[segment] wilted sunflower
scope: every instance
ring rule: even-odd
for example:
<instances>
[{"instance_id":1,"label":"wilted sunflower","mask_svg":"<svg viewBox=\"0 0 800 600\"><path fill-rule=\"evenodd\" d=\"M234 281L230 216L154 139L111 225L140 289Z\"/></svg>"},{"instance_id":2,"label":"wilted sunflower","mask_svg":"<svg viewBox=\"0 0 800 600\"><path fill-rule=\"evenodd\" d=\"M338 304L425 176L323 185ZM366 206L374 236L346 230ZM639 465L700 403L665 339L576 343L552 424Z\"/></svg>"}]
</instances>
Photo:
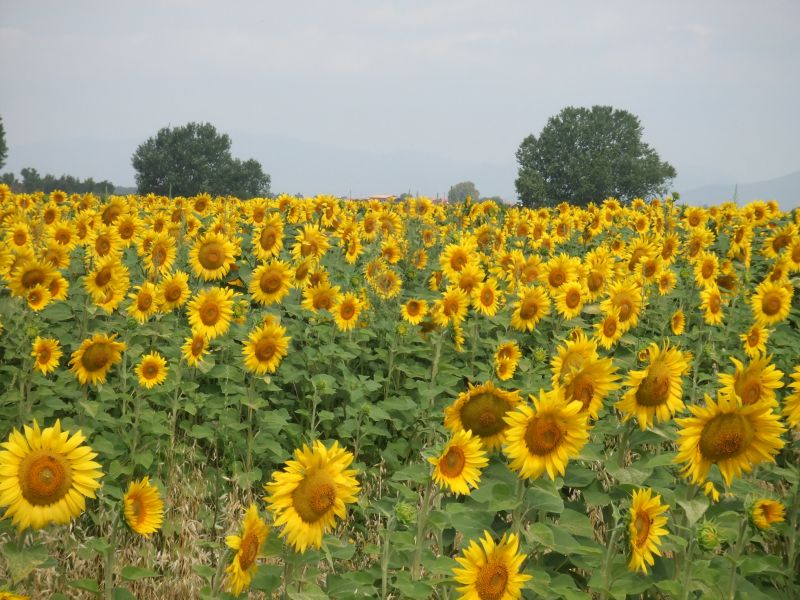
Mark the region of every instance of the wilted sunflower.
<instances>
[{"instance_id":1,"label":"wilted sunflower","mask_svg":"<svg viewBox=\"0 0 800 600\"><path fill-rule=\"evenodd\" d=\"M732 357L735 368L734 374L721 373L717 376L722 386L721 393L734 394L739 397L745 406L761 402L765 402L773 406L777 405L775 390L783 387L783 372L777 369L771 362L771 356L767 357L758 356L745 367L743 363Z\"/></svg>"},{"instance_id":2,"label":"wilted sunflower","mask_svg":"<svg viewBox=\"0 0 800 600\"><path fill-rule=\"evenodd\" d=\"M401 306L401 314L404 320L413 325L419 324L424 318L428 311L427 302L423 300L411 299Z\"/></svg>"},{"instance_id":3,"label":"wilted sunflower","mask_svg":"<svg viewBox=\"0 0 800 600\"><path fill-rule=\"evenodd\" d=\"M209 340L225 334L228 331L233 312L233 290L226 288L213 287L198 292L189 303L187 309L189 322L194 333L203 333Z\"/></svg>"},{"instance_id":4,"label":"wilted sunflower","mask_svg":"<svg viewBox=\"0 0 800 600\"><path fill-rule=\"evenodd\" d=\"M635 416L642 431L656 422L665 422L685 407L682 399L683 387L681 378L689 368L688 356L676 348L671 347L667 341L661 349L655 342L648 347L648 364L645 370L630 371L625 384L629 388L615 406L619 410L624 413L623 422Z\"/></svg>"},{"instance_id":5,"label":"wilted sunflower","mask_svg":"<svg viewBox=\"0 0 800 600\"><path fill-rule=\"evenodd\" d=\"M149 478L146 476L138 481L131 481L123 498L123 512L126 523L135 533L147 537L160 529L163 521L164 506L158 489L149 482Z\"/></svg>"},{"instance_id":6,"label":"wilted sunflower","mask_svg":"<svg viewBox=\"0 0 800 600\"><path fill-rule=\"evenodd\" d=\"M765 498L761 498L753 502L748 512L750 519L754 526L763 531L769 530L774 523L779 523L785 521L785 507L781 502L774 500Z\"/></svg>"},{"instance_id":7,"label":"wilted sunflower","mask_svg":"<svg viewBox=\"0 0 800 600\"><path fill-rule=\"evenodd\" d=\"M249 291L255 301L265 306L275 303L279 303L291 291L292 269L286 262L279 260L274 260L266 264L262 264L253 271L249 286Z\"/></svg>"},{"instance_id":8,"label":"wilted sunflower","mask_svg":"<svg viewBox=\"0 0 800 600\"><path fill-rule=\"evenodd\" d=\"M242 524L241 535L231 535L226 537L226 545L234 551L235 555L226 569L227 576L226 590L237 596L250 586L253 576L256 572L258 567L256 560L261 552L261 548L269 534L269 528L265 521L260 517L256 505L251 502Z\"/></svg>"},{"instance_id":9,"label":"wilted sunflower","mask_svg":"<svg viewBox=\"0 0 800 600\"><path fill-rule=\"evenodd\" d=\"M591 419L597 419L605 399L609 393L619 388L619 378L611 357L591 359L583 362L578 366L573 368L565 375L560 384L554 387L553 393L567 403L577 401L581 406L581 412L588 414Z\"/></svg>"},{"instance_id":10,"label":"wilted sunflower","mask_svg":"<svg viewBox=\"0 0 800 600\"><path fill-rule=\"evenodd\" d=\"M589 438L587 417L580 402L565 403L554 391L546 392L540 391L539 398L530 396L535 408L522 404L504 417L508 427L503 451L510 460L510 467L517 472L521 478L536 479L546 472L553 481L557 474L564 475L568 460L577 457Z\"/></svg>"},{"instance_id":11,"label":"wilted sunflower","mask_svg":"<svg viewBox=\"0 0 800 600\"><path fill-rule=\"evenodd\" d=\"M294 460L287 461L285 470L273 473L271 482L263 487L269 493L265 500L274 517L274 527L284 527L280 534L299 552L304 553L308 547L321 547L323 534L333 528L337 517L343 520L346 516L346 505L357 501L359 485L355 477L357 471L346 468L353 462L353 454L341 447L335 441L330 449L317 439L310 448L306 445L294 452Z\"/></svg>"},{"instance_id":12,"label":"wilted sunflower","mask_svg":"<svg viewBox=\"0 0 800 600\"><path fill-rule=\"evenodd\" d=\"M195 275L206 281L218 280L224 277L229 271L235 259L236 247L223 233L208 232L194 242L189 252L189 262Z\"/></svg>"},{"instance_id":13,"label":"wilted sunflower","mask_svg":"<svg viewBox=\"0 0 800 600\"><path fill-rule=\"evenodd\" d=\"M185 338L184 343L181 348L183 359L191 366L196 367L204 358L208 351L208 341L205 335L201 333L194 333L192 337Z\"/></svg>"},{"instance_id":14,"label":"wilted sunflower","mask_svg":"<svg viewBox=\"0 0 800 600\"><path fill-rule=\"evenodd\" d=\"M245 360L245 368L258 375L275 372L283 359L287 354L290 337L286 336L286 329L279 324L270 319L267 322L253 330L243 348L243 356Z\"/></svg>"},{"instance_id":15,"label":"wilted sunflower","mask_svg":"<svg viewBox=\"0 0 800 600\"><path fill-rule=\"evenodd\" d=\"M458 589L460 600L516 600L521 598L523 585L533 577L519 572L526 555L519 553L519 541L517 535L513 533L504 535L496 545L489 531L484 531L484 536L480 541L480 545L473 540L464 551L463 557L459 556L455 560L462 566L453 568L455 581L462 585Z\"/></svg>"},{"instance_id":16,"label":"wilted sunflower","mask_svg":"<svg viewBox=\"0 0 800 600\"><path fill-rule=\"evenodd\" d=\"M157 352L152 352L143 356L140 362L135 369L138 379L140 385L148 389L161 384L165 381L168 371L167 363L163 356Z\"/></svg>"},{"instance_id":17,"label":"wilted sunflower","mask_svg":"<svg viewBox=\"0 0 800 600\"><path fill-rule=\"evenodd\" d=\"M469 384L468 390L460 394L454 402L444 409L444 425L454 433L460 430L466 430L481 438L483 445L490 451L500 447L505 440L505 433L507 425L504 419L507 413L515 408L522 400L517 391L506 391L495 387L491 381L477 387Z\"/></svg>"},{"instance_id":18,"label":"wilted sunflower","mask_svg":"<svg viewBox=\"0 0 800 600\"><path fill-rule=\"evenodd\" d=\"M365 305L356 294L349 292L338 297L331 310L337 327L341 331L348 331L354 328Z\"/></svg>"},{"instance_id":19,"label":"wilted sunflower","mask_svg":"<svg viewBox=\"0 0 800 600\"><path fill-rule=\"evenodd\" d=\"M531 331L535 328L539 321L549 313L550 309L550 300L544 289L534 286L521 288L518 293L518 298L514 306L511 321L511 326L520 331Z\"/></svg>"},{"instance_id":20,"label":"wilted sunflower","mask_svg":"<svg viewBox=\"0 0 800 600\"><path fill-rule=\"evenodd\" d=\"M468 431L461 430L454 433L440 456L427 459L434 466L433 479L438 485L447 487L457 495L466 495L470 493L470 488L478 488L482 469L488 464L488 458L479 437L473 435Z\"/></svg>"},{"instance_id":21,"label":"wilted sunflower","mask_svg":"<svg viewBox=\"0 0 800 600\"><path fill-rule=\"evenodd\" d=\"M693 405L688 406L693 416L675 420L679 427L678 452L675 463L684 463L682 471L693 483L700 484L706 479L712 464L716 463L727 485L743 472L750 472L754 466L764 461L774 462L774 457L784 445L781 435L785 430L778 415L773 413L773 407L765 402L743 406L738 397L720 393L716 402L706 394L704 407Z\"/></svg>"},{"instance_id":22,"label":"wilted sunflower","mask_svg":"<svg viewBox=\"0 0 800 600\"><path fill-rule=\"evenodd\" d=\"M673 314L670 320L670 327L673 334L677 336L681 335L684 331L686 319L685 318L684 311L681 309L677 309Z\"/></svg>"},{"instance_id":23,"label":"wilted sunflower","mask_svg":"<svg viewBox=\"0 0 800 600\"><path fill-rule=\"evenodd\" d=\"M156 294L157 302L160 306L160 310L165 313L181 307L187 302L190 294L188 283L188 274L181 271L177 271L172 274L167 276L158 286Z\"/></svg>"},{"instance_id":24,"label":"wilted sunflower","mask_svg":"<svg viewBox=\"0 0 800 600\"><path fill-rule=\"evenodd\" d=\"M786 319L790 311L792 300L792 286L766 281L758 285L755 293L750 300L753 314L756 322L764 326L774 325Z\"/></svg>"},{"instance_id":25,"label":"wilted sunflower","mask_svg":"<svg viewBox=\"0 0 800 600\"><path fill-rule=\"evenodd\" d=\"M0 453L0 506L7 507L3 518L10 517L20 531L29 527L39 529L51 523L66 524L85 510L85 497L94 498L96 489L101 485L98 480L102 477L101 465L93 460L97 455L87 446L83 445L85 439L80 430L74 434L61 430L60 419L52 426L41 431L35 419L32 427L24 426L24 434L14 428Z\"/></svg>"},{"instance_id":26,"label":"wilted sunflower","mask_svg":"<svg viewBox=\"0 0 800 600\"><path fill-rule=\"evenodd\" d=\"M662 504L660 495L653 495L652 489L647 488L634 491L629 516L628 530L629 534L631 555L628 565L630 572L639 570L647 574L647 565L654 566L654 555L660 556L661 538L669 533L666 528L667 517L660 515L669 509L668 505Z\"/></svg>"},{"instance_id":27,"label":"wilted sunflower","mask_svg":"<svg viewBox=\"0 0 800 600\"><path fill-rule=\"evenodd\" d=\"M94 334L91 338L85 339L73 353L70 361L71 369L81 384L91 383L96 384L105 382L108 372L112 366L120 361L122 352L127 348L125 343L116 341L116 333L109 336L102 334Z\"/></svg>"},{"instance_id":28,"label":"wilted sunflower","mask_svg":"<svg viewBox=\"0 0 800 600\"><path fill-rule=\"evenodd\" d=\"M31 356L35 358L34 365L34 369L45 375L55 370L58 366L62 353L59 341L53 338L42 338L37 336L33 342Z\"/></svg>"}]
</instances>

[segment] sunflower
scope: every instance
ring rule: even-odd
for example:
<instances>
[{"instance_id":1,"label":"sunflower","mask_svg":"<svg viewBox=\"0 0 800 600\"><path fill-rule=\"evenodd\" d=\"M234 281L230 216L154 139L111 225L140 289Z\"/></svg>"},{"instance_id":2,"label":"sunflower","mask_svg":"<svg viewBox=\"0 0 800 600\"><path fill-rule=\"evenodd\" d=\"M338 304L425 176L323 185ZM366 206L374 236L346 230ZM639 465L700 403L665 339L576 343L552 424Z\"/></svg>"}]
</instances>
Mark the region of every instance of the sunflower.
<instances>
[{"instance_id":1,"label":"sunflower","mask_svg":"<svg viewBox=\"0 0 800 600\"><path fill-rule=\"evenodd\" d=\"M710 325L718 325L722 323L724 315L722 308L722 298L718 289L715 285L714 287L706 288L700 293L701 301L700 308L704 309L704 318L706 323Z\"/></svg>"},{"instance_id":2,"label":"sunflower","mask_svg":"<svg viewBox=\"0 0 800 600\"><path fill-rule=\"evenodd\" d=\"M631 416L635 416L642 431L656 422L666 421L684 408L682 398L683 388L681 377L690 369L687 355L665 342L663 348L659 348L658 344L652 343L648 348L648 364L645 370L630 371L625 384L629 389L614 406L623 413L623 422L629 420Z\"/></svg>"},{"instance_id":3,"label":"sunflower","mask_svg":"<svg viewBox=\"0 0 800 600\"><path fill-rule=\"evenodd\" d=\"M510 460L510 467L517 472L521 478L536 479L546 472L550 479L554 480L557 474L564 475L568 459L577 457L589 438L587 417L580 402L564 402L554 391L546 392L540 391L539 399L531 395L534 408L522 404L504 417L508 427L503 451Z\"/></svg>"},{"instance_id":4,"label":"sunflower","mask_svg":"<svg viewBox=\"0 0 800 600\"><path fill-rule=\"evenodd\" d=\"M571 339L567 340L565 344L558 347L556 353L551 362L552 382L553 388L564 382L566 378L572 370L580 369L584 363L595 360L599 358L596 342L589 338L581 331Z\"/></svg>"},{"instance_id":5,"label":"sunflower","mask_svg":"<svg viewBox=\"0 0 800 600\"><path fill-rule=\"evenodd\" d=\"M129 316L133 318L141 324L145 322L149 317L156 313L159 308L157 294L157 289L150 281L145 281L136 292L128 296L132 301L127 310Z\"/></svg>"},{"instance_id":6,"label":"sunflower","mask_svg":"<svg viewBox=\"0 0 800 600\"><path fill-rule=\"evenodd\" d=\"M472 291L472 305L474 309L487 316L494 316L497 312L500 306L501 298L501 294L498 289L498 281L492 277L478 284Z\"/></svg>"},{"instance_id":7,"label":"sunflower","mask_svg":"<svg viewBox=\"0 0 800 600\"><path fill-rule=\"evenodd\" d=\"M165 275L171 271L176 257L176 248L175 237L165 232L161 232L152 241L149 250L143 258L143 262L146 269L151 275L160 274Z\"/></svg>"},{"instance_id":8,"label":"sunflower","mask_svg":"<svg viewBox=\"0 0 800 600\"><path fill-rule=\"evenodd\" d=\"M461 271L469 265L476 265L479 263L475 245L465 239L461 244L450 244L446 246L440 257L440 265L442 270L451 281L456 281Z\"/></svg>"},{"instance_id":9,"label":"sunflower","mask_svg":"<svg viewBox=\"0 0 800 600\"><path fill-rule=\"evenodd\" d=\"M264 222L261 227L255 230L252 237L252 242L254 253L259 260L267 260L278 255L283 247L284 224L279 214L271 214Z\"/></svg>"},{"instance_id":10,"label":"sunflower","mask_svg":"<svg viewBox=\"0 0 800 600\"><path fill-rule=\"evenodd\" d=\"M577 401L581 406L581 413L586 412L591 419L597 419L605 399L610 392L619 388L618 382L619 377L616 373L616 369L611 358L593 358L583 362L578 366L572 367L561 380L561 384L554 387L553 393L565 402L569 403Z\"/></svg>"},{"instance_id":11,"label":"sunflower","mask_svg":"<svg viewBox=\"0 0 800 600\"><path fill-rule=\"evenodd\" d=\"M760 530L765 531L770 529L774 523L779 523L785 521L785 507L781 502L766 498L762 498L754 501L748 510L750 520L753 525Z\"/></svg>"},{"instance_id":12,"label":"sunflower","mask_svg":"<svg viewBox=\"0 0 800 600\"><path fill-rule=\"evenodd\" d=\"M18 594L10 591L0 590L0 600L30 600L30 596Z\"/></svg>"},{"instance_id":13,"label":"sunflower","mask_svg":"<svg viewBox=\"0 0 800 600\"><path fill-rule=\"evenodd\" d=\"M294 452L294 460L287 461L285 470L273 473L271 482L263 487L269 493L265 500L274 518L274 527L284 527L280 534L298 551L302 553L309 547L320 548L323 534L333 528L337 517L343 520L346 516L346 505L356 501L359 488L355 470L347 469L354 459L353 454L341 447L335 441L329 449L318 439L310 448L306 445Z\"/></svg>"},{"instance_id":14,"label":"sunflower","mask_svg":"<svg viewBox=\"0 0 800 600\"><path fill-rule=\"evenodd\" d=\"M189 303L187 308L188 314L188 319L194 333L202 333L209 339L213 339L226 333L229 329L232 314L234 291L228 288L213 287L199 291Z\"/></svg>"},{"instance_id":15,"label":"sunflower","mask_svg":"<svg viewBox=\"0 0 800 600\"><path fill-rule=\"evenodd\" d=\"M618 310L613 309L611 313L605 315L602 320L594 325L596 331L594 340L605 349L611 349L616 342L622 337L623 331L620 326Z\"/></svg>"},{"instance_id":16,"label":"sunflower","mask_svg":"<svg viewBox=\"0 0 800 600\"><path fill-rule=\"evenodd\" d=\"M660 295L664 296L670 293L675 287L677 283L677 277L671 269L665 268L659 273L657 281L659 293Z\"/></svg>"},{"instance_id":17,"label":"sunflower","mask_svg":"<svg viewBox=\"0 0 800 600\"><path fill-rule=\"evenodd\" d=\"M35 419L32 427L25 426L23 434L14 428L0 453L0 506L7 507L3 518L10 517L20 531L29 527L39 529L51 523L66 524L85 510L85 497L94 498L96 489L100 488L101 466L93 460L97 455L87 446L83 445L85 439L80 431L74 434L61 430L60 419L52 426L41 431Z\"/></svg>"},{"instance_id":18,"label":"sunflower","mask_svg":"<svg viewBox=\"0 0 800 600\"><path fill-rule=\"evenodd\" d=\"M792 287L772 282L766 281L758 285L756 289L756 293L751 297L751 306L755 321L761 325L766 326L773 325L786 319L790 311L792 299Z\"/></svg>"},{"instance_id":19,"label":"sunflower","mask_svg":"<svg viewBox=\"0 0 800 600\"><path fill-rule=\"evenodd\" d=\"M521 357L521 352L518 345L514 340L500 344L497 348L494 356L495 370L496 374L501 381L509 380L513 377Z\"/></svg>"},{"instance_id":20,"label":"sunflower","mask_svg":"<svg viewBox=\"0 0 800 600\"><path fill-rule=\"evenodd\" d=\"M256 505L251 502L242 524L241 535L231 535L226 537L226 545L236 553L226 570L228 577L226 584L226 590L236 596L240 595L244 590L250 586L253 575L257 572L258 565L256 561L269 532L269 528L267 524L259 515Z\"/></svg>"},{"instance_id":21,"label":"sunflower","mask_svg":"<svg viewBox=\"0 0 800 600\"><path fill-rule=\"evenodd\" d=\"M716 280L719 270L719 261L717 256L713 253L704 251L696 258L694 266L694 274L697 285L703 288L716 287Z\"/></svg>"},{"instance_id":22,"label":"sunflower","mask_svg":"<svg viewBox=\"0 0 800 600\"><path fill-rule=\"evenodd\" d=\"M177 271L166 277L159 285L156 292L156 299L162 312L168 312L181 307L186 303L190 295L188 283L188 274L181 271Z\"/></svg>"},{"instance_id":23,"label":"sunflower","mask_svg":"<svg viewBox=\"0 0 800 600\"><path fill-rule=\"evenodd\" d=\"M773 407L765 403L745 405L735 396L719 393L717 403L709 395L705 396L706 407L692 405L688 407L693 416L675 420L679 427L678 452L675 463L684 463L682 471L693 483L700 484L706 479L712 464L717 464L726 484L730 485L732 479L744 472L750 472L754 466L764 461L774 462L774 457L785 444L780 437L785 430L778 415L773 413Z\"/></svg>"},{"instance_id":24,"label":"sunflower","mask_svg":"<svg viewBox=\"0 0 800 600\"><path fill-rule=\"evenodd\" d=\"M511 326L520 331L532 331L541 319L549 313L550 309L550 300L547 294L541 287L534 286L520 288L518 298L514 306L511 321Z\"/></svg>"},{"instance_id":25,"label":"sunflower","mask_svg":"<svg viewBox=\"0 0 800 600\"><path fill-rule=\"evenodd\" d=\"M270 319L267 322L251 331L242 351L245 362L245 368L258 375L275 372L288 351L288 346L291 338L285 335L287 330L279 324Z\"/></svg>"},{"instance_id":26,"label":"sunflower","mask_svg":"<svg viewBox=\"0 0 800 600\"><path fill-rule=\"evenodd\" d=\"M195 275L207 281L222 279L229 271L235 259L236 247L224 234L211 232L207 232L195 241L189 252L189 262Z\"/></svg>"},{"instance_id":27,"label":"sunflower","mask_svg":"<svg viewBox=\"0 0 800 600\"><path fill-rule=\"evenodd\" d=\"M506 381L510 379L514 376L518 363L507 359L503 359L495 361L495 372L499 380Z\"/></svg>"},{"instance_id":28,"label":"sunflower","mask_svg":"<svg viewBox=\"0 0 800 600\"><path fill-rule=\"evenodd\" d=\"M794 391L784 398L783 414L786 418L790 426L795 429L800 428L800 365L795 367L791 377L794 381L788 387Z\"/></svg>"},{"instance_id":29,"label":"sunflower","mask_svg":"<svg viewBox=\"0 0 800 600\"><path fill-rule=\"evenodd\" d=\"M654 566L654 555L660 556L661 537L665 536L669 533L665 526L668 518L661 514L670 509L668 505L662 504L660 495L653 495L652 489L647 488L634 491L629 516L628 531L630 539L631 557L627 567L631 571L640 570L647 575L647 565Z\"/></svg>"},{"instance_id":30,"label":"sunflower","mask_svg":"<svg viewBox=\"0 0 800 600\"><path fill-rule=\"evenodd\" d=\"M533 577L519 572L526 555L519 553L519 539L515 533L505 534L496 545L489 531L484 531L484 537L480 541L480 545L474 541L470 541L469 545L464 551L463 557L456 557L456 561L462 566L453 568L454 580L462 585L458 588L459 600L516 600L520 598L523 585Z\"/></svg>"},{"instance_id":31,"label":"sunflower","mask_svg":"<svg viewBox=\"0 0 800 600\"><path fill-rule=\"evenodd\" d=\"M685 326L686 321L684 312L681 308L675 311L670 319L670 326L671 330L674 335L679 336L683 334Z\"/></svg>"},{"instance_id":32,"label":"sunflower","mask_svg":"<svg viewBox=\"0 0 800 600\"><path fill-rule=\"evenodd\" d=\"M135 533L146 537L158 531L161 527L163 519L164 506L158 489L149 482L149 478L146 476L138 481L131 481L123 498L123 510L126 523Z\"/></svg>"},{"instance_id":33,"label":"sunflower","mask_svg":"<svg viewBox=\"0 0 800 600\"><path fill-rule=\"evenodd\" d=\"M559 288L555 295L556 309L565 319L572 319L580 314L586 299L583 286L578 280L566 283Z\"/></svg>"},{"instance_id":34,"label":"sunflower","mask_svg":"<svg viewBox=\"0 0 800 600\"><path fill-rule=\"evenodd\" d=\"M734 394L739 397L745 406L761 402L767 403L773 406L777 405L775 390L783 387L782 378L784 374L771 363L771 356L763 357L759 355L745 367L743 363L732 357L730 358L735 367L734 375L721 373L718 377L722 387L721 392L727 394Z\"/></svg>"},{"instance_id":35,"label":"sunflower","mask_svg":"<svg viewBox=\"0 0 800 600\"><path fill-rule=\"evenodd\" d=\"M255 301L265 306L275 303L279 303L291 291L292 275L292 270L289 264L280 260L274 260L266 264L262 264L253 271L249 286L249 291Z\"/></svg>"},{"instance_id":36,"label":"sunflower","mask_svg":"<svg viewBox=\"0 0 800 600\"><path fill-rule=\"evenodd\" d=\"M112 366L120 361L122 352L127 348L125 342L116 342L116 333L109 336L102 334L95 334L90 338L84 339L78 349L72 353L70 363L71 369L81 384L90 383L94 384L105 383L108 372Z\"/></svg>"},{"instance_id":37,"label":"sunflower","mask_svg":"<svg viewBox=\"0 0 800 600\"><path fill-rule=\"evenodd\" d=\"M13 295L20 297L26 296L31 289L38 285L47 288L57 273L56 269L49 263L42 261L38 261L31 259L26 259L14 266L9 278L9 287Z\"/></svg>"},{"instance_id":38,"label":"sunflower","mask_svg":"<svg viewBox=\"0 0 800 600\"><path fill-rule=\"evenodd\" d=\"M348 292L338 297L331 310L336 324L340 331L348 331L354 328L364 307L364 302L361 301L359 297L352 293Z\"/></svg>"},{"instance_id":39,"label":"sunflower","mask_svg":"<svg viewBox=\"0 0 800 600\"><path fill-rule=\"evenodd\" d=\"M469 383L468 390L460 394L454 402L444 409L444 425L454 433L460 430L466 430L481 438L483 445L490 451L500 447L505 440L505 434L507 426L504 420L506 413L514 409L522 400L517 391L510 392L495 387L492 382L487 382L483 385L475 386Z\"/></svg>"},{"instance_id":40,"label":"sunflower","mask_svg":"<svg viewBox=\"0 0 800 600\"><path fill-rule=\"evenodd\" d=\"M434 320L439 325L444 327L451 323L460 325L466 316L469 305L469 295L457 286L450 286L436 303L438 310L434 309L432 312Z\"/></svg>"},{"instance_id":41,"label":"sunflower","mask_svg":"<svg viewBox=\"0 0 800 600\"><path fill-rule=\"evenodd\" d=\"M576 280L578 276L578 268L580 264L580 260L563 253L548 260L542 267L541 279L549 288L551 293L555 293L565 284Z\"/></svg>"},{"instance_id":42,"label":"sunflower","mask_svg":"<svg viewBox=\"0 0 800 600\"><path fill-rule=\"evenodd\" d=\"M438 485L447 487L454 493L458 495L468 495L471 488L478 488L482 469L488 464L488 458L479 437L473 435L468 431L461 430L454 433L451 439L438 457L427 459L434 466L433 479Z\"/></svg>"},{"instance_id":43,"label":"sunflower","mask_svg":"<svg viewBox=\"0 0 800 600\"><path fill-rule=\"evenodd\" d=\"M135 369L138 379L140 385L148 389L161 384L165 381L168 371L167 363L163 356L157 352L152 352L143 356L142 359Z\"/></svg>"},{"instance_id":44,"label":"sunflower","mask_svg":"<svg viewBox=\"0 0 800 600\"><path fill-rule=\"evenodd\" d=\"M34 369L45 375L55 370L58 366L62 353L59 341L53 338L42 338L37 336L33 342L31 356L35 358Z\"/></svg>"},{"instance_id":45,"label":"sunflower","mask_svg":"<svg viewBox=\"0 0 800 600\"><path fill-rule=\"evenodd\" d=\"M373 285L377 294L384 299L390 299L396 296L400 292L402 285L402 280L395 272L387 268L375 277Z\"/></svg>"},{"instance_id":46,"label":"sunflower","mask_svg":"<svg viewBox=\"0 0 800 600\"><path fill-rule=\"evenodd\" d=\"M625 332L636 326L643 306L642 290L639 282L632 278L614 282L611 286L608 293L608 297L601 302L601 307L606 314L610 313L612 308L619 310L619 322L622 328Z\"/></svg>"},{"instance_id":47,"label":"sunflower","mask_svg":"<svg viewBox=\"0 0 800 600\"><path fill-rule=\"evenodd\" d=\"M411 299L401 306L401 314L404 320L413 325L419 324L424 318L428 311L427 302L423 300Z\"/></svg>"},{"instance_id":48,"label":"sunflower","mask_svg":"<svg viewBox=\"0 0 800 600\"><path fill-rule=\"evenodd\" d=\"M185 338L184 343L181 348L183 359L191 366L195 367L202 362L208 351L208 341L206 337L203 333L196 333L191 337Z\"/></svg>"},{"instance_id":49,"label":"sunflower","mask_svg":"<svg viewBox=\"0 0 800 600\"><path fill-rule=\"evenodd\" d=\"M315 313L321 310L326 310L331 311L339 296L340 286L331 286L327 280L323 280L319 284L307 287L303 291L303 296L302 305L305 309Z\"/></svg>"},{"instance_id":50,"label":"sunflower","mask_svg":"<svg viewBox=\"0 0 800 600\"><path fill-rule=\"evenodd\" d=\"M29 308L36 312L43 310L50 302L52 298L49 288L45 287L40 284L38 284L27 290L26 298Z\"/></svg>"}]
</instances>

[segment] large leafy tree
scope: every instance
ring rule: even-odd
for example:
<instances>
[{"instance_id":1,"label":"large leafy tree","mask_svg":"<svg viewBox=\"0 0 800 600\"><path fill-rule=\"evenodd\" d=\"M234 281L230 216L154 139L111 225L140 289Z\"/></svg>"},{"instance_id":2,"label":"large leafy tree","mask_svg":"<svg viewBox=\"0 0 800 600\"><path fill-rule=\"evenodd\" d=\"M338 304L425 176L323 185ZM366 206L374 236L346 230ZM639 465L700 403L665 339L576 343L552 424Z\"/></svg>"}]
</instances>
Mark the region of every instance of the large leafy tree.
<instances>
[{"instance_id":1,"label":"large leafy tree","mask_svg":"<svg viewBox=\"0 0 800 600\"><path fill-rule=\"evenodd\" d=\"M165 127L138 147L132 158L132 163L136 173L136 181L139 192L188 196L205 192L217 195L233 195L243 198L267 195L270 190L270 176L264 173L260 164L252 159L244 161L233 158L230 153L231 141L227 134L221 134L209 123L191 122L184 126L172 128Z\"/></svg>"},{"instance_id":2,"label":"large leafy tree","mask_svg":"<svg viewBox=\"0 0 800 600\"><path fill-rule=\"evenodd\" d=\"M557 115L550 118L538 137L530 135L523 140L516 154L519 167L516 189L522 204L526 206L546 205L566 201L581 205L602 200L611 196L624 200L666 193L669 182L677 175L674 167L662 160L654 149L642 141L643 128L638 118L628 111L615 109L610 106L594 106L590 109L581 107L567 107Z\"/></svg>"},{"instance_id":3,"label":"large leafy tree","mask_svg":"<svg viewBox=\"0 0 800 600\"><path fill-rule=\"evenodd\" d=\"M0 170L6 164L6 160L8 155L8 148L6 140L4 125L1 116L0 119Z\"/></svg>"},{"instance_id":4,"label":"large leafy tree","mask_svg":"<svg viewBox=\"0 0 800 600\"><path fill-rule=\"evenodd\" d=\"M479 193L473 182L469 181L464 181L456 184L451 187L448 192L448 201L452 203L464 202L468 196L474 201L479 200Z\"/></svg>"}]
</instances>

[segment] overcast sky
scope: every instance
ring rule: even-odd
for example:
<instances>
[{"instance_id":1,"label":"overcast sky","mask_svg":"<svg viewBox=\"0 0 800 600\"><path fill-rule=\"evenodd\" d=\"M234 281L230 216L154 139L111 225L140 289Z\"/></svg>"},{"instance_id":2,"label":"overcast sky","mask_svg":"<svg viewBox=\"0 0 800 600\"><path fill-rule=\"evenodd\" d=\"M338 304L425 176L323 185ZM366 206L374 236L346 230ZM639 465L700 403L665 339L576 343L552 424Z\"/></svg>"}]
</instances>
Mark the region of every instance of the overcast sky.
<instances>
[{"instance_id":1,"label":"overcast sky","mask_svg":"<svg viewBox=\"0 0 800 600\"><path fill-rule=\"evenodd\" d=\"M514 153L524 135L539 132L549 117L568 105L611 104L640 116L647 142L676 167L683 185L767 179L800 170L800 1L720 2L516 2L339 0L335 2L65 1L0 0L0 108L10 148L7 170L29 165L44 171L108 178L119 184L133 184L130 156L137 145L165 125L207 120L234 138L234 155L261 160L277 191L377 193L399 185L430 194L445 192L454 177L473 178L484 195L513 193ZM375 176L382 176L387 189L377 190Z\"/></svg>"}]
</instances>

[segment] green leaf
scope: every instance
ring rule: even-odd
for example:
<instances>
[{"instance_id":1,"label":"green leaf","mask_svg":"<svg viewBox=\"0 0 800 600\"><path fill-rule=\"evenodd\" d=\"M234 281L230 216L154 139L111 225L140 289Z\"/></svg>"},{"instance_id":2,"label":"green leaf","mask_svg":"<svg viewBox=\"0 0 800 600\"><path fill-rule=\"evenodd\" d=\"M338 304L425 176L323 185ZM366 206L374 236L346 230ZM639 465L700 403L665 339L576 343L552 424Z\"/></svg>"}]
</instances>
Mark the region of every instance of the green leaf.
<instances>
[{"instance_id":1,"label":"green leaf","mask_svg":"<svg viewBox=\"0 0 800 600\"><path fill-rule=\"evenodd\" d=\"M162 575L155 571L146 568L130 566L122 567L121 574L122 578L128 581L135 581L140 579L158 577Z\"/></svg>"},{"instance_id":2,"label":"green leaf","mask_svg":"<svg viewBox=\"0 0 800 600\"><path fill-rule=\"evenodd\" d=\"M71 587L84 590L98 594L99 594L101 590L99 585L97 581L90 579L79 579L77 580L68 580L67 584Z\"/></svg>"},{"instance_id":3,"label":"green leaf","mask_svg":"<svg viewBox=\"0 0 800 600\"><path fill-rule=\"evenodd\" d=\"M252 579L251 586L253 590L261 591L265 592L268 596L280 587L283 571L283 567L276 565L260 565ZM214 574L212 569L212 576Z\"/></svg>"},{"instance_id":4,"label":"green leaf","mask_svg":"<svg viewBox=\"0 0 800 600\"><path fill-rule=\"evenodd\" d=\"M539 480L528 489L525 499L527 507L534 510L545 511L551 513L560 514L564 508L563 500L557 490L552 487L541 487Z\"/></svg>"},{"instance_id":5,"label":"green leaf","mask_svg":"<svg viewBox=\"0 0 800 600\"><path fill-rule=\"evenodd\" d=\"M19 583L25 579L37 568L48 560L48 550L43 546L32 546L19 548L14 542L7 542L3 548L8 570L11 577L12 583Z\"/></svg>"},{"instance_id":6,"label":"green leaf","mask_svg":"<svg viewBox=\"0 0 800 600\"><path fill-rule=\"evenodd\" d=\"M687 517L688 525L691 526L695 524L703 515L709 507L709 501L707 497L703 496L688 500L676 500L677 504L682 507Z\"/></svg>"},{"instance_id":7,"label":"green leaf","mask_svg":"<svg viewBox=\"0 0 800 600\"><path fill-rule=\"evenodd\" d=\"M113 600L136 600L136 598L129 590L125 588L115 587L112 591L112 596Z\"/></svg>"}]
</instances>

